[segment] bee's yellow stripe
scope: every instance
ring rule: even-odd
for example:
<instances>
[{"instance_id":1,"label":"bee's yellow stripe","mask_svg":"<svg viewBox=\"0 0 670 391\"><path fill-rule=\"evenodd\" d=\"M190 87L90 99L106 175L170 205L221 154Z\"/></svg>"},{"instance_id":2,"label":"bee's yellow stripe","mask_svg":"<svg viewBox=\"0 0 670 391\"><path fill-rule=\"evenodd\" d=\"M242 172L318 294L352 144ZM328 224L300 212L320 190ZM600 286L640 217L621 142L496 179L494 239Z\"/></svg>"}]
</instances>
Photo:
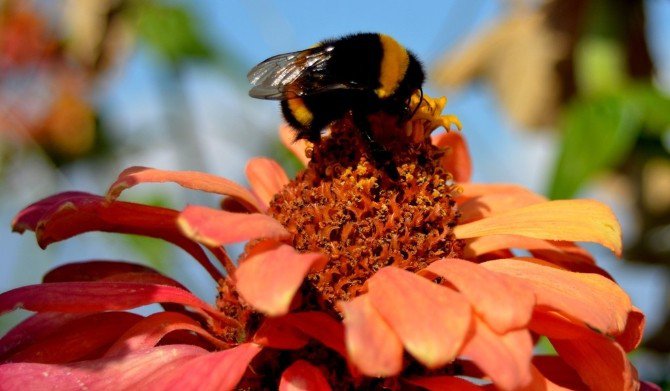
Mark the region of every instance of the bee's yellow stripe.
<instances>
[{"instance_id":1,"label":"bee's yellow stripe","mask_svg":"<svg viewBox=\"0 0 670 391\"><path fill-rule=\"evenodd\" d=\"M375 90L379 98L385 98L393 94L404 77L409 64L409 54L405 48L392 38L386 35L380 34L379 37L382 47L382 51L383 55L381 63L380 73L380 77L379 81L381 86Z\"/></svg>"},{"instance_id":2,"label":"bee's yellow stripe","mask_svg":"<svg viewBox=\"0 0 670 391\"><path fill-rule=\"evenodd\" d=\"M301 98L294 98L287 101L289 109L297 121L303 125L307 126L311 123L313 119L313 115L311 111L307 108Z\"/></svg>"}]
</instances>

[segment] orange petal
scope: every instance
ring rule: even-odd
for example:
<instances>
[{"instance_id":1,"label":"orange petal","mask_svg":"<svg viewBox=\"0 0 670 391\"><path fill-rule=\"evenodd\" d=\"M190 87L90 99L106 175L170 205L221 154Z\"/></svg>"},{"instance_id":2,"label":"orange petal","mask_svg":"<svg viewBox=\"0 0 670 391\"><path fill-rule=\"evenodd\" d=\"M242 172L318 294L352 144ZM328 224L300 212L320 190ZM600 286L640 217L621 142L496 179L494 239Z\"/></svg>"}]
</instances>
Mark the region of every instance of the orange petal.
<instances>
[{"instance_id":1,"label":"orange petal","mask_svg":"<svg viewBox=\"0 0 670 391\"><path fill-rule=\"evenodd\" d=\"M257 213L235 213L198 206L188 206L182 211L177 220L177 224L184 234L190 238L206 245L214 247L246 241L251 239L262 238L281 240L289 238L290 234L280 223L269 216Z\"/></svg>"},{"instance_id":2,"label":"orange petal","mask_svg":"<svg viewBox=\"0 0 670 391\"><path fill-rule=\"evenodd\" d=\"M463 255L465 259L475 259L482 256L486 256L490 259L511 257L513 254L493 258L495 252L510 249L520 249L529 251L534 257L547 261L568 270L580 272L600 274L607 278L612 279L609 273L596 265L592 256L585 250L572 242L558 242L513 235L491 235L477 238L466 239Z\"/></svg>"},{"instance_id":3,"label":"orange petal","mask_svg":"<svg viewBox=\"0 0 670 391\"><path fill-rule=\"evenodd\" d=\"M252 211L261 210L259 202L252 193L242 186L230 180L206 173L194 171L176 171L162 170L145 167L135 166L127 169L120 173L117 179L110 187L107 192L107 197L110 201L116 199L122 191L141 183L159 183L172 182L177 184L186 188L233 197Z\"/></svg>"},{"instance_id":4,"label":"orange petal","mask_svg":"<svg viewBox=\"0 0 670 391\"><path fill-rule=\"evenodd\" d=\"M624 330L628 314L632 308L631 300L622 289L614 282L598 274L573 272L517 259L502 259L483 263L482 266L491 270L519 278L529 283L535 293L538 306L554 309L565 315L578 321L584 322L592 328L609 335L620 335Z\"/></svg>"},{"instance_id":5,"label":"orange petal","mask_svg":"<svg viewBox=\"0 0 670 391\"><path fill-rule=\"evenodd\" d=\"M465 139L460 131L448 131L432 136L432 141L433 145L446 149L445 153L440 160L441 166L452 175L455 181L460 182L469 182L472 172L472 165L467 145Z\"/></svg>"},{"instance_id":6,"label":"orange petal","mask_svg":"<svg viewBox=\"0 0 670 391\"><path fill-rule=\"evenodd\" d=\"M375 377L385 377L397 375L402 368L403 347L400 340L371 304L368 295L362 295L349 302L341 302L341 307L344 318L346 346L349 358L364 375Z\"/></svg>"},{"instance_id":7,"label":"orange petal","mask_svg":"<svg viewBox=\"0 0 670 391\"><path fill-rule=\"evenodd\" d=\"M470 325L471 309L466 299L461 294L407 271L393 267L387 267L380 270L368 281L371 304L399 337L410 354L429 368L436 368L453 361L462 344Z\"/></svg>"},{"instance_id":8,"label":"orange petal","mask_svg":"<svg viewBox=\"0 0 670 391\"><path fill-rule=\"evenodd\" d=\"M572 320L554 311L547 311L539 310L534 313L528 328L536 334L546 336L553 339L573 339L588 338L594 331L582 323L576 323Z\"/></svg>"},{"instance_id":9,"label":"orange petal","mask_svg":"<svg viewBox=\"0 0 670 391\"><path fill-rule=\"evenodd\" d=\"M525 329L517 330L501 334L496 333L488 327L486 323L474 316L474 327L469 338L464 345L459 355L465 356L471 360L489 376L498 389L505 390L519 389L529 384L532 380L531 367L531 361L533 345L530 333Z\"/></svg>"},{"instance_id":10,"label":"orange petal","mask_svg":"<svg viewBox=\"0 0 670 391\"><path fill-rule=\"evenodd\" d=\"M464 224L490 216L531 205L546 202L546 198L529 191L517 191L512 193L492 193L474 197L460 204L458 209L461 213L460 223Z\"/></svg>"},{"instance_id":11,"label":"orange petal","mask_svg":"<svg viewBox=\"0 0 670 391\"><path fill-rule=\"evenodd\" d=\"M532 193L530 190L521 186L513 184L491 184L469 183L460 183L459 186L462 191L456 200L459 205L473 198L491 194L519 194Z\"/></svg>"},{"instance_id":12,"label":"orange petal","mask_svg":"<svg viewBox=\"0 0 670 391\"><path fill-rule=\"evenodd\" d=\"M621 346L604 336L593 333L591 338L572 340L550 340L552 344L562 359L576 371L590 390L600 390L604 391L619 390L634 390L637 383L635 371Z\"/></svg>"},{"instance_id":13,"label":"orange petal","mask_svg":"<svg viewBox=\"0 0 670 391\"><path fill-rule=\"evenodd\" d=\"M241 262L235 273L235 277L237 281L236 286L240 295L256 309L270 316L276 316L286 314L293 298L304 278L314 266L322 266L326 259L322 254L314 253L300 254L290 245L275 243L272 247L265 244L255 246L251 251L248 257ZM263 247L261 251L256 248Z\"/></svg>"},{"instance_id":14,"label":"orange petal","mask_svg":"<svg viewBox=\"0 0 670 391\"><path fill-rule=\"evenodd\" d=\"M620 255L622 249L621 234L621 228L612 211L602 203L591 200L564 200L552 201L528 206L492 216L466 224L457 226L453 231L457 238L464 239L499 234L512 234L542 239L568 241L587 241L600 243Z\"/></svg>"},{"instance_id":15,"label":"orange petal","mask_svg":"<svg viewBox=\"0 0 670 391\"><path fill-rule=\"evenodd\" d=\"M285 172L279 164L273 160L265 158L253 158L248 162L245 170L247 178L252 189L256 195L262 202L265 210L266 210L275 194L279 192L289 181Z\"/></svg>"},{"instance_id":16,"label":"orange petal","mask_svg":"<svg viewBox=\"0 0 670 391\"><path fill-rule=\"evenodd\" d=\"M532 290L524 284L519 284L518 280L510 278L505 275L492 272L475 263L459 259L443 259L432 263L425 269L443 277L452 284L471 302L475 310L488 324L495 332L502 333L525 326L529 322L535 303L535 298Z\"/></svg>"},{"instance_id":17,"label":"orange petal","mask_svg":"<svg viewBox=\"0 0 670 391\"><path fill-rule=\"evenodd\" d=\"M306 156L305 152L308 145L307 141L303 139L295 140L295 130L288 125L283 123L279 130L279 135L280 139L283 144L287 148L298 158L304 166L308 166L307 165L310 159Z\"/></svg>"},{"instance_id":18,"label":"orange petal","mask_svg":"<svg viewBox=\"0 0 670 391\"><path fill-rule=\"evenodd\" d=\"M323 391L329 391L331 389L326 379L321 371L316 367L303 360L298 360L291 365L282 373L278 390L281 391L300 391L304 390Z\"/></svg>"}]
</instances>

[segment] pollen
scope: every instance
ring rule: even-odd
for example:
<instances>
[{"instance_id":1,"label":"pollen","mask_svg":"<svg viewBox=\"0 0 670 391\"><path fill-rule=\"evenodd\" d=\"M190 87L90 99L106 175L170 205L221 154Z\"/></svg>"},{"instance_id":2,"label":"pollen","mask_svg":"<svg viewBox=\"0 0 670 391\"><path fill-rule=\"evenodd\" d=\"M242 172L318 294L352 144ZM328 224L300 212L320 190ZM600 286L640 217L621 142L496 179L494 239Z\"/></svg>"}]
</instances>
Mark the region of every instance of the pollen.
<instances>
[{"instance_id":1,"label":"pollen","mask_svg":"<svg viewBox=\"0 0 670 391\"><path fill-rule=\"evenodd\" d=\"M440 122L433 113L435 103L429 100L418 110L408 135L397 123L397 119L382 115L371 118L375 138L389 151L399 174L399 179L393 180L379 163L371 159L368 146L351 120L346 118L333 124L329 136L313 146L310 164L272 200L269 213L292 233L292 245L299 251L316 251L328 255L329 261L324 270L309 275L305 288L319 304L333 305L339 300L349 300L366 291L365 281L381 268L390 265L412 271L418 271L434 261L444 257L458 257L462 255L463 243L455 238L452 229L456 226L459 215L454 199L457 189L450 174L439 163L444 151L431 144L430 134Z\"/></svg>"}]
</instances>

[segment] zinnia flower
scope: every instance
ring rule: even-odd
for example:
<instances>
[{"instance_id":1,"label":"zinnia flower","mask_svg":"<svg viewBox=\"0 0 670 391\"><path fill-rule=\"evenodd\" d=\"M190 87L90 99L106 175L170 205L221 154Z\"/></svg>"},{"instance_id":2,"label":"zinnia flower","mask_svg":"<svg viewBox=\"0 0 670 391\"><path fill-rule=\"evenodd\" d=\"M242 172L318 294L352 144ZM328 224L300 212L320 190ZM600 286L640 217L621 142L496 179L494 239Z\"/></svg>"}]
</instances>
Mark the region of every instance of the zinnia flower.
<instances>
[{"instance_id":1,"label":"zinnia flower","mask_svg":"<svg viewBox=\"0 0 670 391\"><path fill-rule=\"evenodd\" d=\"M395 181L369 159L366 145L348 117L335 123L320 144L290 143L290 129L282 128L282 138L308 166L291 181L276 162L262 158L250 160L246 172L251 190L227 180L199 172L179 172L136 167L123 171L104 197L81 192L64 192L34 203L18 214L13 225L16 231L34 230L41 247L85 232L102 231L143 235L168 241L187 251L206 269L219 288L215 306L205 303L175 280L145 266L109 260L93 260L60 266L46 275L41 284L18 288L0 295L0 312L21 308L37 312L0 339L0 382L2 388L119 389L131 388L266 389L488 389L634 389L640 386L635 369L625 355L640 343L645 316L631 304L629 297L577 242L595 242L621 254L621 228L609 208L593 200L549 201L519 186L468 183L471 170L466 145L459 131L450 131L430 138L434 129L459 125L456 117L440 115L447 100L425 99L413 119L404 128L383 115L373 119L376 136L392 153L401 178ZM189 206L180 211L116 200L124 190L145 182L173 182L187 188L224 195L220 208ZM162 304L163 310L145 317L126 310L154 303ZM533 354L539 337L546 337L557 352L553 355ZM237 264L228 257L224 245L247 242Z\"/></svg>"}]
</instances>

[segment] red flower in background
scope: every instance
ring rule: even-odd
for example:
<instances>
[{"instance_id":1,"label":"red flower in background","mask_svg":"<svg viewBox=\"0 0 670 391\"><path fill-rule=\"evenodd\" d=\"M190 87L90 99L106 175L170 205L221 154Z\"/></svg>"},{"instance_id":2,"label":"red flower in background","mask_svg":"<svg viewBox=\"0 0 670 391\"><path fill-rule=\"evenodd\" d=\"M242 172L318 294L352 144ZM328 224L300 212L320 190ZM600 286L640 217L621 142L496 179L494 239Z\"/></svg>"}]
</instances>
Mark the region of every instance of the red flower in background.
<instances>
[{"instance_id":1,"label":"red flower in background","mask_svg":"<svg viewBox=\"0 0 670 391\"><path fill-rule=\"evenodd\" d=\"M349 120L338 121L320 144L306 148L301 142L289 145L309 166L291 181L276 162L262 158L250 160L246 173L252 190L205 173L165 171L138 167L123 171L104 197L78 192L60 193L25 208L14 220L15 231L34 230L41 247L85 232L104 231L144 235L169 241L187 251L206 269L218 285L219 294L215 307L201 300L176 281L149 268L127 263L99 260L66 265L49 272L41 284L19 288L0 295L0 312L23 308L37 313L0 339L0 380L4 387L110 388L301 389L383 388L474 389L493 387L500 389L630 389L641 386L626 354L640 343L645 316L632 305L627 295L576 241L597 242L620 254L621 229L610 209L594 200L549 201L518 186L469 184L470 162L461 133L450 132L431 138L430 133L439 126L450 127L457 119L440 115L446 101L428 99L404 130L384 117L374 119L380 138L393 154L401 179L394 182L366 158L365 145ZM221 209L188 205L182 212L116 200L124 189L148 182L174 182L188 188L226 196ZM540 336L547 337L558 355L534 355L533 348ZM237 265L228 258L224 245L248 242ZM159 302L164 309L146 317L125 310ZM516 257L515 250L523 250L530 256Z\"/></svg>"}]
</instances>

